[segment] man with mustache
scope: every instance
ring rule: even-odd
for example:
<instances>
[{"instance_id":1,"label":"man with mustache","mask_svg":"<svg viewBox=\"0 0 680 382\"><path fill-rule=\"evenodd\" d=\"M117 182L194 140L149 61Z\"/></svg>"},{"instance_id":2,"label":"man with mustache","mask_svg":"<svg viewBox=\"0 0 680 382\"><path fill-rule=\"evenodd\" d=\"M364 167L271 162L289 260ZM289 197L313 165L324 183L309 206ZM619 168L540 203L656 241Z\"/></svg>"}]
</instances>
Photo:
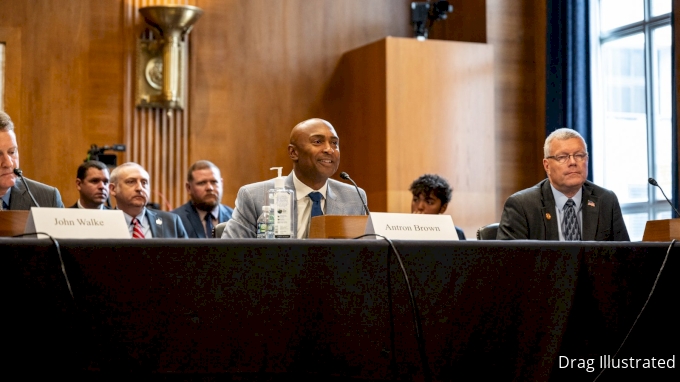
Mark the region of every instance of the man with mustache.
<instances>
[{"instance_id":1,"label":"man with mustache","mask_svg":"<svg viewBox=\"0 0 680 382\"><path fill-rule=\"evenodd\" d=\"M109 185L111 196L116 200L117 208L123 211L132 239L168 238L187 238L187 234L179 216L173 213L148 209L146 206L149 200L150 188L149 174L143 167L136 163L128 162L117 167L112 171Z\"/></svg>"},{"instance_id":2,"label":"man with mustache","mask_svg":"<svg viewBox=\"0 0 680 382\"><path fill-rule=\"evenodd\" d=\"M573 129L563 128L552 132L545 140L543 165L548 178L531 188L523 190L509 197L505 204L496 239L534 240L587 241L630 241L622 215L619 203L615 194L586 180L588 173L588 153L586 144L582 136Z\"/></svg>"},{"instance_id":3,"label":"man with mustache","mask_svg":"<svg viewBox=\"0 0 680 382\"><path fill-rule=\"evenodd\" d=\"M233 209L220 203L222 197L223 183L220 171L212 162L205 160L199 160L190 166L185 186L191 200L172 212L179 215L186 230L189 238L212 238L212 230L216 224L230 220Z\"/></svg>"},{"instance_id":4,"label":"man with mustache","mask_svg":"<svg viewBox=\"0 0 680 382\"><path fill-rule=\"evenodd\" d=\"M0 210L28 210L32 207L35 206L25 185L13 172L15 168L19 168L19 154L13 122L7 113L0 111ZM31 193L32 193L40 207L64 207L59 191L55 188L26 178L24 177Z\"/></svg>"},{"instance_id":5,"label":"man with mustache","mask_svg":"<svg viewBox=\"0 0 680 382\"><path fill-rule=\"evenodd\" d=\"M69 208L101 209L110 209L106 204L108 200L109 192L109 172L107 166L103 163L98 161L90 160L84 162L79 166L77 171L76 186L79 192L79 198L75 204Z\"/></svg>"},{"instance_id":6,"label":"man with mustache","mask_svg":"<svg viewBox=\"0 0 680 382\"><path fill-rule=\"evenodd\" d=\"M327 215L362 215L364 211L363 205L354 187L344 183L329 179L338 169L340 158L339 138L333 126L325 120L315 118L301 122L292 129L288 147L288 154L293 163L293 170L285 180L286 188L296 191L293 216L296 220L296 238L307 238L313 209ZM244 186L238 192L232 219L227 222L222 238L256 238L257 220L262 210L262 206L269 205L267 192L274 187L274 179ZM364 190L360 189L362 196L366 198Z\"/></svg>"}]
</instances>

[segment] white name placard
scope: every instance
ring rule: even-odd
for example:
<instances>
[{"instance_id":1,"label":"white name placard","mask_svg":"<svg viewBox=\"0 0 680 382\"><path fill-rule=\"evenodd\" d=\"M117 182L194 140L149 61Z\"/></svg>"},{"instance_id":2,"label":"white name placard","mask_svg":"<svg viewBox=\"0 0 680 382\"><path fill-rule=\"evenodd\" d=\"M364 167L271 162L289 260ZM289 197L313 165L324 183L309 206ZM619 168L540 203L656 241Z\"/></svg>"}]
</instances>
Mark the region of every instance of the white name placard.
<instances>
[{"instance_id":1,"label":"white name placard","mask_svg":"<svg viewBox=\"0 0 680 382\"><path fill-rule=\"evenodd\" d=\"M40 208L32 207L25 226L25 233L44 232L56 238L100 239L131 238L122 210L104 210L69 208ZM47 235L38 235L38 238L47 238Z\"/></svg>"},{"instance_id":2,"label":"white name placard","mask_svg":"<svg viewBox=\"0 0 680 382\"><path fill-rule=\"evenodd\" d=\"M379 234L391 239L402 240L459 240L451 215L446 215L409 214L399 213L379 213L371 212L366 227L366 233Z\"/></svg>"}]
</instances>

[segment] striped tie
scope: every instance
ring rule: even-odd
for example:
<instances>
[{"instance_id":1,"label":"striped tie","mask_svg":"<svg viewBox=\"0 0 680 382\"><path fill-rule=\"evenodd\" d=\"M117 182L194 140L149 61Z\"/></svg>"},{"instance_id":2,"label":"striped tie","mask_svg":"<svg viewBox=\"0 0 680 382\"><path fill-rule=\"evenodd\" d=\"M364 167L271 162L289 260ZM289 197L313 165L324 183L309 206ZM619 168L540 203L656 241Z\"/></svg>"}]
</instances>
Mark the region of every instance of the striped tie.
<instances>
[{"instance_id":1,"label":"striped tie","mask_svg":"<svg viewBox=\"0 0 680 382\"><path fill-rule=\"evenodd\" d=\"M133 218L132 223L133 227L132 238L135 239L144 239L145 237L141 226L138 220L139 219Z\"/></svg>"},{"instance_id":2,"label":"striped tie","mask_svg":"<svg viewBox=\"0 0 680 382\"><path fill-rule=\"evenodd\" d=\"M564 215L562 225L562 229L565 241L580 241L581 239L580 230L578 220L576 214L574 201L572 199L568 199L568 200L565 204L564 211Z\"/></svg>"}]
</instances>

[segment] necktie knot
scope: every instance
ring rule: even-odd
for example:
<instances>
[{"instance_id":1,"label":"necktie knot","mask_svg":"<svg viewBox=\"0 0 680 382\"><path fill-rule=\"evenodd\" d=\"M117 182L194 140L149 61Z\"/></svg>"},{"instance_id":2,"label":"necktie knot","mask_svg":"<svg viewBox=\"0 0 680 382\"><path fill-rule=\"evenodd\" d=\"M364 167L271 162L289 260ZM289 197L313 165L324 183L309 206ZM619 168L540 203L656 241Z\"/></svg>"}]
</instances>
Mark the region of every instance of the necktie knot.
<instances>
[{"instance_id":1,"label":"necktie knot","mask_svg":"<svg viewBox=\"0 0 680 382\"><path fill-rule=\"evenodd\" d=\"M320 203L323 198L323 195L319 192L314 191L308 194L309 197L312 201L312 208L311 215L312 217L324 215L321 207L321 203Z\"/></svg>"}]
</instances>

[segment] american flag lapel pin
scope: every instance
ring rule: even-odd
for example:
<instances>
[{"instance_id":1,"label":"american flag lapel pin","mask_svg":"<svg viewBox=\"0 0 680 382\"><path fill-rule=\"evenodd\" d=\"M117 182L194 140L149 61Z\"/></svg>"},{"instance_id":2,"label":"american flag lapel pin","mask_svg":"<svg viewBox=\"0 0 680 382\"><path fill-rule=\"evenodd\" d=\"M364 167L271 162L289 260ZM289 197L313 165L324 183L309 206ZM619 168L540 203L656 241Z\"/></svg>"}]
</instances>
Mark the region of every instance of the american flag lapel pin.
<instances>
[{"instance_id":1,"label":"american flag lapel pin","mask_svg":"<svg viewBox=\"0 0 680 382\"><path fill-rule=\"evenodd\" d=\"M589 200L588 202L588 206L593 207L595 207L595 203L593 201Z\"/></svg>"}]
</instances>

